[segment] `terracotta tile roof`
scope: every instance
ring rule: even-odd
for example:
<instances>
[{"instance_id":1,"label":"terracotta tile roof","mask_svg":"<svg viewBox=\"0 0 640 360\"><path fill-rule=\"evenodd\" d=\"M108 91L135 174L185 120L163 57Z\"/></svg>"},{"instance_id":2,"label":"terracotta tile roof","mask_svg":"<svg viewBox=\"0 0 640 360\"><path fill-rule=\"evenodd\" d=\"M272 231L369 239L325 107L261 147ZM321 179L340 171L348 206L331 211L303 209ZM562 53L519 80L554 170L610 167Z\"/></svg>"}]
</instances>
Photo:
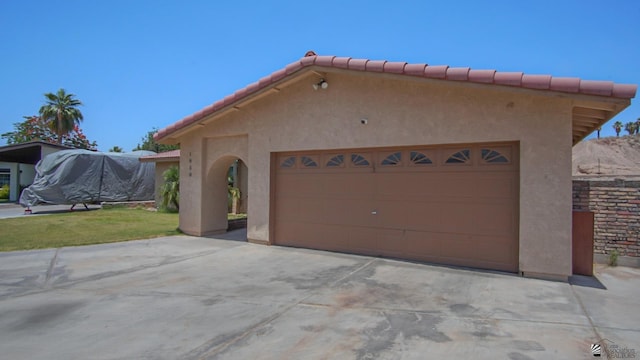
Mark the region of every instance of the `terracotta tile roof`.
<instances>
[{"instance_id":1,"label":"terracotta tile roof","mask_svg":"<svg viewBox=\"0 0 640 360\"><path fill-rule=\"evenodd\" d=\"M249 85L193 114L186 117L167 127L160 130L154 135L155 140L159 140L247 97L305 68L313 66L318 67L335 68L369 72L386 73L425 78L516 87L539 90L610 97L625 99L635 98L637 88L636 84L620 84L609 81L582 80L578 78L562 77L553 77L549 75L531 75L520 72L499 72L495 70L477 70L466 67L450 67L446 65L431 66L426 64L411 64L404 62L392 62L381 60L355 59L349 57L323 56L316 55L313 51L309 51L300 59Z\"/></svg>"},{"instance_id":2,"label":"terracotta tile roof","mask_svg":"<svg viewBox=\"0 0 640 360\"><path fill-rule=\"evenodd\" d=\"M141 157L140 156L140 161L145 162L153 162L160 161L158 162L167 161L179 161L180 155L180 150L178 149L174 150L160 153L153 155L149 155Z\"/></svg>"}]
</instances>

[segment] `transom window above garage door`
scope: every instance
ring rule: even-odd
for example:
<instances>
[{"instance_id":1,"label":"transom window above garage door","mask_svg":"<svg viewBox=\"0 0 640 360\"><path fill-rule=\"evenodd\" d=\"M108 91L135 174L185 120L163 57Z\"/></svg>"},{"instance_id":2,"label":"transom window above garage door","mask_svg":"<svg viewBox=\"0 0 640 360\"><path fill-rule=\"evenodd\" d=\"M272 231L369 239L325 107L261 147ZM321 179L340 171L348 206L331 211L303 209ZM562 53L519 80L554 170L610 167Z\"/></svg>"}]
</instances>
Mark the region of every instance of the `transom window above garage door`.
<instances>
[{"instance_id":1,"label":"transom window above garage door","mask_svg":"<svg viewBox=\"0 0 640 360\"><path fill-rule=\"evenodd\" d=\"M452 171L461 171L486 167L499 167L510 168L516 165L513 157L517 144L471 144L457 147L448 146L406 147L389 149L335 150L310 152L281 153L276 157L279 171L299 170L318 171L322 170L333 171L340 171L340 169L351 169L355 171L397 171L403 169L407 171L434 171L442 166Z\"/></svg>"}]
</instances>

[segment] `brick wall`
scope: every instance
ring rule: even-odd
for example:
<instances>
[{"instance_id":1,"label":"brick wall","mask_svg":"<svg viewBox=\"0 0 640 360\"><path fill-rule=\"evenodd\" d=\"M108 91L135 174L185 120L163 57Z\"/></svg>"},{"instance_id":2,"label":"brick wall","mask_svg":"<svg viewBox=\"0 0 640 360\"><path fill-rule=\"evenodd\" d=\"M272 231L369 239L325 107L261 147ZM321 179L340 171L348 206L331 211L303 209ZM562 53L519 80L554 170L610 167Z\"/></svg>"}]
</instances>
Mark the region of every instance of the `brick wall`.
<instances>
[{"instance_id":1,"label":"brick wall","mask_svg":"<svg viewBox=\"0 0 640 360\"><path fill-rule=\"evenodd\" d=\"M607 254L616 248L620 256L640 258L640 180L628 180L616 179L612 180L574 179L573 184L573 208L577 211L594 211L594 254Z\"/></svg>"}]
</instances>

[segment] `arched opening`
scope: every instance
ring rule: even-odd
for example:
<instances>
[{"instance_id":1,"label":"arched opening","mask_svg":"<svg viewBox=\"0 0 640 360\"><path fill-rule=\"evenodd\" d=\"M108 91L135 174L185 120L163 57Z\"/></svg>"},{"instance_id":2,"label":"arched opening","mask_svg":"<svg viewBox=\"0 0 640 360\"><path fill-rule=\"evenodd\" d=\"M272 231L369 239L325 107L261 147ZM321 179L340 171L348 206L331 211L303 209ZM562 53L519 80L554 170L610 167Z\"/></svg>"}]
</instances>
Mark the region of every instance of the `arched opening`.
<instances>
[{"instance_id":1,"label":"arched opening","mask_svg":"<svg viewBox=\"0 0 640 360\"><path fill-rule=\"evenodd\" d=\"M246 240L246 215L248 207L247 185L248 179L248 168L245 162L238 157L231 155L219 157L212 165L207 174L207 182L204 188L203 200L203 222L207 234L222 234L233 230L235 238L239 236L243 238L235 240Z\"/></svg>"}]
</instances>

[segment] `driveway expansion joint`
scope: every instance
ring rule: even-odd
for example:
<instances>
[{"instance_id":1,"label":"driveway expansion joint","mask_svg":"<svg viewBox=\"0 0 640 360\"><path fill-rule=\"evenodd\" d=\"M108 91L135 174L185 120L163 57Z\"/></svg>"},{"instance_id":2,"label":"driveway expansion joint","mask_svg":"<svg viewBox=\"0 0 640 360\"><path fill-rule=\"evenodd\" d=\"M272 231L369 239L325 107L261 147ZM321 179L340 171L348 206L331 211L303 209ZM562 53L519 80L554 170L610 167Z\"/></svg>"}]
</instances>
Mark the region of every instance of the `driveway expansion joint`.
<instances>
[{"instance_id":1,"label":"driveway expansion joint","mask_svg":"<svg viewBox=\"0 0 640 360\"><path fill-rule=\"evenodd\" d=\"M47 271L44 283L45 288L47 286L51 278L51 276L56 265L60 248L56 248L54 254L54 255L51 260Z\"/></svg>"},{"instance_id":2,"label":"driveway expansion joint","mask_svg":"<svg viewBox=\"0 0 640 360\"><path fill-rule=\"evenodd\" d=\"M575 290L574 286L575 285L569 284L571 291L579 305L583 313L587 319L593 332L594 332L598 341L598 342L602 342L603 338L598 331L598 330L590 316L582 300L579 296Z\"/></svg>"}]
</instances>

